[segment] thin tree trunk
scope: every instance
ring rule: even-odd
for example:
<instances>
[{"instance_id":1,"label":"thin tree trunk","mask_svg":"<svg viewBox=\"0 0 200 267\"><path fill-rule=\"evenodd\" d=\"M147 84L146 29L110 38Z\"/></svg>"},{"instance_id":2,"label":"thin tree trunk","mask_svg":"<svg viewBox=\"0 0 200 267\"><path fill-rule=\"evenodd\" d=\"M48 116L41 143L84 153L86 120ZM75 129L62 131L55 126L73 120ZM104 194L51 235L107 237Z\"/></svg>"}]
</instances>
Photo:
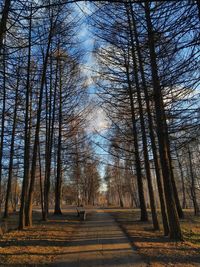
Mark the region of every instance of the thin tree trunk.
<instances>
[{"instance_id":1,"label":"thin tree trunk","mask_svg":"<svg viewBox=\"0 0 200 267\"><path fill-rule=\"evenodd\" d=\"M51 159L52 146L51 145L51 134L52 114L52 90L53 84L52 86L53 80L53 59L51 55L50 60L50 88L49 99L48 96L48 87L46 83L46 133L45 152L45 170L44 189L44 203L43 218L46 222L48 216L49 210L49 197L50 185ZM57 75L57 67L56 69L56 77ZM53 54L53 51L51 51L51 54Z\"/></svg>"},{"instance_id":2,"label":"thin tree trunk","mask_svg":"<svg viewBox=\"0 0 200 267\"><path fill-rule=\"evenodd\" d=\"M132 122L132 126L134 141L135 163L137 179L138 187L138 192L140 204L141 214L141 221L147 221L148 219L148 217L146 205L145 201L143 183L143 179L142 175L140 158L139 154L138 141L138 135L136 125L135 110L133 97L132 86L131 81L129 75L130 75L129 64L130 63L126 62L126 73L127 77L128 89L131 110Z\"/></svg>"},{"instance_id":3,"label":"thin tree trunk","mask_svg":"<svg viewBox=\"0 0 200 267\"><path fill-rule=\"evenodd\" d=\"M38 149L38 153L39 167L40 187L40 199L41 203L42 217L44 217L44 197L43 190L42 175L42 169L41 158L40 145L39 143Z\"/></svg>"},{"instance_id":4,"label":"thin tree trunk","mask_svg":"<svg viewBox=\"0 0 200 267\"><path fill-rule=\"evenodd\" d=\"M29 35L28 60L27 71L26 92L26 100L25 104L26 106L25 115L25 119L24 140L24 167L23 178L21 196L21 202L19 216L19 229L23 229L25 226L25 209L27 198L28 192L29 178L30 158L30 145L29 124L29 111L30 85L31 65L31 51L32 31L32 9L31 7L29 22Z\"/></svg>"},{"instance_id":5,"label":"thin tree trunk","mask_svg":"<svg viewBox=\"0 0 200 267\"><path fill-rule=\"evenodd\" d=\"M190 175L191 181L191 194L194 210L194 214L195 216L199 215L200 210L198 205L196 193L195 180L194 174L193 171L192 157L189 145L188 144L188 148L189 164Z\"/></svg>"},{"instance_id":6,"label":"thin tree trunk","mask_svg":"<svg viewBox=\"0 0 200 267\"><path fill-rule=\"evenodd\" d=\"M12 183L13 169L14 148L15 144L15 137L17 118L18 100L19 81L19 70L18 72L17 83L16 87L15 100L14 112L13 119L13 123L11 140L10 153L9 166L9 170L7 186L6 196L5 203L4 218L7 218L8 216L9 207L9 203L11 192Z\"/></svg>"},{"instance_id":7,"label":"thin tree trunk","mask_svg":"<svg viewBox=\"0 0 200 267\"><path fill-rule=\"evenodd\" d=\"M116 161L117 166L117 170L115 171L117 171L116 176L117 182L116 180L117 186L117 190L119 198L119 203L121 208L125 207L124 206L123 200L122 197L122 192L121 187L122 189L121 185L120 176L120 167L119 152L116 160L117 162Z\"/></svg>"},{"instance_id":8,"label":"thin tree trunk","mask_svg":"<svg viewBox=\"0 0 200 267\"><path fill-rule=\"evenodd\" d=\"M1 127L0 147L0 215L1 215L2 197L2 174L3 162L3 158L4 140L5 122L5 118L6 100L6 63L5 54L4 52L3 59L3 95L2 110Z\"/></svg>"},{"instance_id":9,"label":"thin tree trunk","mask_svg":"<svg viewBox=\"0 0 200 267\"><path fill-rule=\"evenodd\" d=\"M60 215L61 213L62 215L61 208L61 203L62 177L62 136L62 69L61 62L59 62L59 73L60 77L59 86L59 127L58 140L57 159L57 174L55 188L55 207L54 214Z\"/></svg>"},{"instance_id":10,"label":"thin tree trunk","mask_svg":"<svg viewBox=\"0 0 200 267\"><path fill-rule=\"evenodd\" d=\"M54 90L53 102L52 115L52 119L49 119L49 127L48 132L49 134L48 147L46 151L46 169L45 173L44 190L44 215L43 219L46 220L47 220L48 215L49 211L49 201L50 183L51 169L52 153L53 141L54 129L55 119L56 101L57 91L58 73L58 61L57 59L56 68L56 74Z\"/></svg>"},{"instance_id":11,"label":"thin tree trunk","mask_svg":"<svg viewBox=\"0 0 200 267\"><path fill-rule=\"evenodd\" d=\"M186 201L186 193L184 180L184 176L181 162L179 158L178 152L176 147L176 154L179 168L181 177L182 191L183 196L182 203L182 207L184 210L187 206Z\"/></svg>"},{"instance_id":12,"label":"thin tree trunk","mask_svg":"<svg viewBox=\"0 0 200 267\"><path fill-rule=\"evenodd\" d=\"M41 84L39 94L39 101L38 105L37 118L36 125L34 142L33 149L33 153L31 171L31 175L30 186L28 196L27 206L26 215L26 226L31 226L32 224L32 211L33 195L34 191L35 179L37 160L37 154L39 142L39 137L41 118L42 106L43 98L44 88L46 77L46 73L49 56L50 45L52 37L52 28L53 30L52 24L50 30L49 34L47 47L46 51L45 56L42 73Z\"/></svg>"},{"instance_id":13,"label":"thin tree trunk","mask_svg":"<svg viewBox=\"0 0 200 267\"><path fill-rule=\"evenodd\" d=\"M48 216L49 210L48 202L49 202L48 198L48 194L50 187L50 183L49 185L47 181L48 167L50 163L49 161L52 160L49 158L50 142L50 138L51 120L51 106L52 84L53 75L52 70L52 56L50 59L50 95L48 99L48 87L46 83L46 88L45 92L46 96L46 118L45 116L46 124L46 131L45 150L45 171L44 188L43 203L44 205L42 215L43 220L46 221Z\"/></svg>"},{"instance_id":14,"label":"thin tree trunk","mask_svg":"<svg viewBox=\"0 0 200 267\"><path fill-rule=\"evenodd\" d=\"M170 166L171 175L171 179L174 195L176 206L179 218L183 219L184 218L184 214L182 209L181 206L179 198L176 184L174 174L172 161L170 148L170 144L169 137L168 138L168 154Z\"/></svg>"}]
</instances>

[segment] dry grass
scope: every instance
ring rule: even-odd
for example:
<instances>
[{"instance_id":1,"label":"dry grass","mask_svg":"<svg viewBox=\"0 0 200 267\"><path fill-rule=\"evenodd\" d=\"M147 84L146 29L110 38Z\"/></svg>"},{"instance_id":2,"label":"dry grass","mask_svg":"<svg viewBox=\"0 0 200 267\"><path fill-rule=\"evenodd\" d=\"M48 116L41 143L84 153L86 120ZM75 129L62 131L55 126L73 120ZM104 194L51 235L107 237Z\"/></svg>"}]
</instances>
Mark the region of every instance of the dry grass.
<instances>
[{"instance_id":1,"label":"dry grass","mask_svg":"<svg viewBox=\"0 0 200 267\"><path fill-rule=\"evenodd\" d=\"M128 235L133 245L137 248L139 253L145 257L149 261L149 266L154 267L168 267L166 266L187 267L200 266L200 217L194 217L190 211L185 211L185 219L181 221L185 242L170 242L169 239L162 236L162 232L157 232L153 231L152 227L151 222L143 223L138 220L139 216L139 211L121 210L116 210L111 213L116 219L119 223L124 232Z\"/></svg>"},{"instance_id":2,"label":"dry grass","mask_svg":"<svg viewBox=\"0 0 200 267\"><path fill-rule=\"evenodd\" d=\"M0 240L0 260L1 266L7 265L7 264L16 266L19 264L40 264L49 263L53 261L57 255L61 255L67 252L67 246L73 233L76 229L77 225L80 225L75 213L74 215L72 212L68 212L61 216L55 216L51 215L48 222L43 222L40 220L41 216L39 213L34 213L34 226L30 228L23 231L13 230L5 234ZM12 227L16 226L17 216L13 216L8 220L12 223Z\"/></svg>"}]
</instances>

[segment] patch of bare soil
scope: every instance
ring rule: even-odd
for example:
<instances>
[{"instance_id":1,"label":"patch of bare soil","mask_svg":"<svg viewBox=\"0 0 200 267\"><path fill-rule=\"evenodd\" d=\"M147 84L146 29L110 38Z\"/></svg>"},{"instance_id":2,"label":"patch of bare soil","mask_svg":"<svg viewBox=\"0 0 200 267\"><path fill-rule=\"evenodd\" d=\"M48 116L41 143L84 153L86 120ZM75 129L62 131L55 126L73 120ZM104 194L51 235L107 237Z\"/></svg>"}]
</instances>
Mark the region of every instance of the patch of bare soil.
<instances>
[{"instance_id":1,"label":"patch of bare soil","mask_svg":"<svg viewBox=\"0 0 200 267\"><path fill-rule=\"evenodd\" d=\"M67 252L68 247L67 246L73 233L76 229L79 224L78 218L71 212L67 212L61 216L57 216L51 215L47 223L40 220L41 216L38 212L34 214L34 226L23 231L13 230L5 234L0 240L0 262L1 266L9 264L15 265L22 264L42 264L49 263L53 261L57 255L61 255ZM17 219L16 215L10 219L12 223Z\"/></svg>"},{"instance_id":2,"label":"patch of bare soil","mask_svg":"<svg viewBox=\"0 0 200 267\"><path fill-rule=\"evenodd\" d=\"M181 221L184 237L185 242L170 242L168 238L164 237L163 236L161 231L154 232L152 227L151 222L144 223L139 221L139 211L123 210L116 210L111 213L116 219L120 225L123 230L129 237L134 246L138 249L138 252L148 260L150 267L170 267L174 266L179 267L189 267L200 266L200 217L194 217L190 211L185 211L185 219Z\"/></svg>"}]
</instances>

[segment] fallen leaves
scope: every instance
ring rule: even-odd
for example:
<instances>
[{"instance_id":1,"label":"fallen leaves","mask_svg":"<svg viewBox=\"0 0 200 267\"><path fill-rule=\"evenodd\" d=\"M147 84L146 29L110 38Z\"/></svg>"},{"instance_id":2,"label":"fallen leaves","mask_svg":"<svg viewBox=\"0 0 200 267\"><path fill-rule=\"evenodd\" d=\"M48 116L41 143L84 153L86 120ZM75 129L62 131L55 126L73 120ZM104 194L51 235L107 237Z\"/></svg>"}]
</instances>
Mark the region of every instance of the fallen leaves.
<instances>
[{"instance_id":1,"label":"fallen leaves","mask_svg":"<svg viewBox=\"0 0 200 267\"><path fill-rule=\"evenodd\" d=\"M145 257L148 261L150 267L166 267L170 266L177 267L193 267L200 266L200 218L192 216L191 212L186 212L186 219L181 222L184 235L185 239L185 242L170 242L168 238L163 237L162 232L157 232L153 231L152 227L150 222L146 223L143 223L138 220L139 216L138 212L134 211L126 210L119 210L112 213L120 224L123 229L129 236L132 242L133 246L137 248L139 253Z\"/></svg>"},{"instance_id":2,"label":"fallen leaves","mask_svg":"<svg viewBox=\"0 0 200 267\"><path fill-rule=\"evenodd\" d=\"M62 254L67 253L67 245L69 242L73 232L76 228L78 222L76 218L72 213L68 213L59 218L55 218L53 215L48 222L43 222L35 218L34 227L28 228L23 231L14 230L7 233L0 239L0 260L1 264L42 264L49 263L54 261L55 257ZM38 215L34 217L38 218Z\"/></svg>"}]
</instances>

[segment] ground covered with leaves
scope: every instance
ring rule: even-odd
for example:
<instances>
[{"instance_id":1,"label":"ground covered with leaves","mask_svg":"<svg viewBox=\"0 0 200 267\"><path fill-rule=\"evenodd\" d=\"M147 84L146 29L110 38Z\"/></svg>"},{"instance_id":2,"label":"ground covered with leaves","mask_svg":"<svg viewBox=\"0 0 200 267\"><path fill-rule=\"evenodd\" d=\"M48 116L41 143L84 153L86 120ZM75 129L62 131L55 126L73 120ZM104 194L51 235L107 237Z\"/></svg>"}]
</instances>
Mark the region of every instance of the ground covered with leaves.
<instances>
[{"instance_id":1,"label":"ground covered with leaves","mask_svg":"<svg viewBox=\"0 0 200 267\"><path fill-rule=\"evenodd\" d=\"M38 212L34 213L34 226L23 231L13 230L10 231L0 238L0 266L10 265L17 266L20 264L24 265L29 264L42 264L49 263L54 261L56 256L61 255L66 253L68 249L67 245L70 241L70 239L80 222L79 221L75 213L69 211L61 216L57 216L51 215L47 223L41 220L41 214L37 213ZM10 217L9 221L12 222L12 228L15 228L17 225L17 220L19 216L15 215Z\"/></svg>"},{"instance_id":2,"label":"ground covered with leaves","mask_svg":"<svg viewBox=\"0 0 200 267\"><path fill-rule=\"evenodd\" d=\"M40 264L47 264L53 262L57 256L61 256L66 255L69 251L70 242L72 238L79 229L80 223L75 210L68 210L61 216L55 216L52 214L47 222L42 222L40 212L34 212L34 226L23 231L14 230L17 226L17 222L18 218L17 214L13 215L9 218L9 225L13 228L0 239L0 266L16 266ZM166 267L170 266L183 267L189 267L200 266L200 217L194 217L191 211L185 211L185 219L181 221L182 228L185 242L170 242L168 238L162 236L162 231L153 231L152 225L150 221L145 223L139 221L139 211L127 209L104 209L105 212L110 212L118 222L122 230L129 238L132 244L149 264L149 267Z\"/></svg>"},{"instance_id":3,"label":"ground covered with leaves","mask_svg":"<svg viewBox=\"0 0 200 267\"><path fill-rule=\"evenodd\" d=\"M111 213L116 219L125 233L127 234L131 241L133 245L143 257L147 259L150 267L167 267L172 266L181 267L179 266L189 267L200 266L200 217L194 217L191 211L185 211L185 219L181 221L182 228L184 236L184 242L170 242L168 238L163 237L162 232L157 230L157 232L153 231L151 222L144 223L139 221L139 211L123 210L115 210Z\"/></svg>"}]
</instances>

